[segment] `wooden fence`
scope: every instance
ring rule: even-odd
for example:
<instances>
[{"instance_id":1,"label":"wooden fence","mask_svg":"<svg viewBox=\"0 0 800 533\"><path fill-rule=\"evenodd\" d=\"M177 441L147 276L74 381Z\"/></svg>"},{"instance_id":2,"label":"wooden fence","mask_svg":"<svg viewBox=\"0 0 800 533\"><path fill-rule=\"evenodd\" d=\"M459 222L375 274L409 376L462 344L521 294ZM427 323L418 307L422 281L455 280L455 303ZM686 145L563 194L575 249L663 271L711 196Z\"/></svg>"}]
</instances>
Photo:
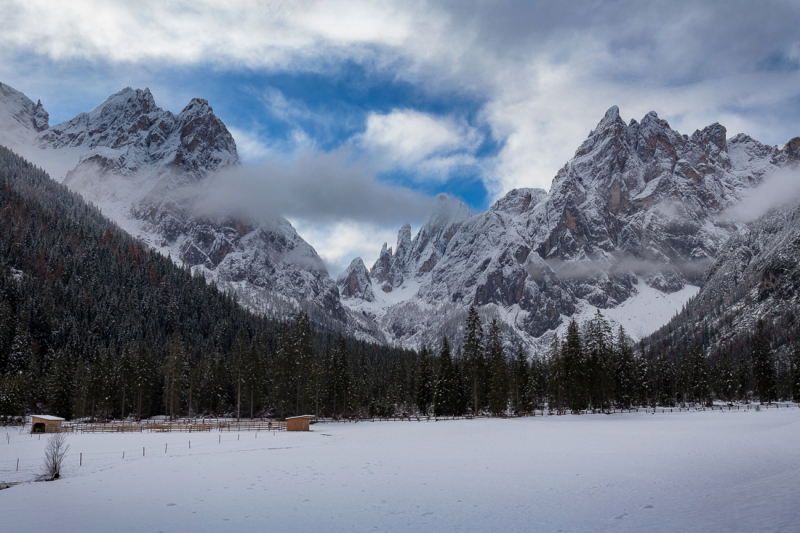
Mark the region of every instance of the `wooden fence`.
<instances>
[{"instance_id":1,"label":"wooden fence","mask_svg":"<svg viewBox=\"0 0 800 533\"><path fill-rule=\"evenodd\" d=\"M59 426L50 426L46 427L45 433L105 433L184 432L188 433L217 431L224 432L263 431L287 431L287 421L268 421L208 419L198 419L196 420L158 421L124 422L116 421L101 423L70 423Z\"/></svg>"},{"instance_id":2,"label":"wooden fence","mask_svg":"<svg viewBox=\"0 0 800 533\"><path fill-rule=\"evenodd\" d=\"M44 433L112 433L183 432L187 433L200 432L287 431L287 421L266 420L204 419L194 419L126 421L111 421L103 423L67 423L60 426L47 426ZM447 416L416 416L322 418L316 419L311 422L345 423L387 421L427 422L432 421L484 418L506 418L592 414L669 413L713 411L724 411L798 408L800 404L786 403L773 403L769 404L739 404L683 407L642 407L626 409L615 408L574 411L567 409L562 411L543 409L525 413L496 416L483 414L479 415Z\"/></svg>"}]
</instances>

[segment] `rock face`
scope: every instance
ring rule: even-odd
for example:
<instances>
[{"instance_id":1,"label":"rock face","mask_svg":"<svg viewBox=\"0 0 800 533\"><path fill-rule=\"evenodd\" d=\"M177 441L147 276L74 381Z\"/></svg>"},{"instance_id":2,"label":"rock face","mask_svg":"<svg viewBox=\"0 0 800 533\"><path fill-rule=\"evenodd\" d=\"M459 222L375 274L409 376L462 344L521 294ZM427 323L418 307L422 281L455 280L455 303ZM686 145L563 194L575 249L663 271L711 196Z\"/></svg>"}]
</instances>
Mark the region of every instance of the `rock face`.
<instances>
[{"instance_id":1,"label":"rock face","mask_svg":"<svg viewBox=\"0 0 800 533\"><path fill-rule=\"evenodd\" d=\"M224 214L212 218L196 209L198 185L218 170L240 166L233 137L205 99L194 99L177 115L157 107L151 91L127 88L113 95L91 112L83 113L68 121L49 127L47 111L7 85L0 85L0 124L15 127L9 139L12 148L22 148L25 156L42 165L56 178L61 177L68 186L96 204L122 227L219 285L236 293L242 304L262 313L283 316L302 308L324 324L375 339L375 325L363 323L363 317L353 317L341 304L337 287L316 251L300 237L288 221L279 217L263 220L249 220Z\"/></svg>"},{"instance_id":2,"label":"rock face","mask_svg":"<svg viewBox=\"0 0 800 533\"><path fill-rule=\"evenodd\" d=\"M35 104L22 93L0 82L0 108L2 112L0 116L0 144L35 143L39 132L47 130L49 126L49 116L42 106L41 102Z\"/></svg>"},{"instance_id":3,"label":"rock face","mask_svg":"<svg viewBox=\"0 0 800 533\"><path fill-rule=\"evenodd\" d=\"M73 173L79 173L84 165L94 165L101 171L123 176L131 176L139 172L159 176L175 173L183 177L201 179L211 172L227 166L237 166L239 162L234 139L206 100L194 98L177 116L158 107L149 89L126 88L110 97L93 111L81 114L70 120L52 127L41 136L47 146L54 148L80 148L85 151Z\"/></svg>"},{"instance_id":4,"label":"rock face","mask_svg":"<svg viewBox=\"0 0 800 533\"><path fill-rule=\"evenodd\" d=\"M790 206L775 209L745 225L722 246L715 261L706 272L700 292L671 322L648 339L648 344L655 349L687 349L697 343L707 346L712 353L722 353L747 345L759 319L763 320L771 332L774 349L789 349L800 308L800 204L796 200Z\"/></svg>"},{"instance_id":5,"label":"rock face","mask_svg":"<svg viewBox=\"0 0 800 533\"><path fill-rule=\"evenodd\" d=\"M361 258L357 257L351 263L346 270L337 277L337 286L342 297L346 299L359 299L368 302L375 302L375 296L372 289L372 281L368 272Z\"/></svg>"},{"instance_id":6,"label":"rock face","mask_svg":"<svg viewBox=\"0 0 800 533\"><path fill-rule=\"evenodd\" d=\"M783 149L766 146L742 134L728 140L725 128L715 123L689 136L680 134L651 111L640 121L623 122L616 107L611 107L573 157L557 174L550 190L521 189L509 192L486 212L459 222L431 263L421 270L418 262L412 267L420 288L402 301L394 301L376 315L383 330L399 342L417 346L433 342L445 332L458 339L457 326L469 304L478 306L486 317L496 317L524 343L534 344L548 332L563 327L565 319L590 307L612 309L642 292L643 283L664 294L702 283L704 270L713 263L721 246L741 225L720 216L726 208L739 202L746 191L759 184L767 173L796 161L799 142L790 141ZM374 281L393 287L409 275L407 254L384 248L371 273ZM405 229L397 241L406 245ZM421 231L412 242L424 241Z\"/></svg>"},{"instance_id":7,"label":"rock face","mask_svg":"<svg viewBox=\"0 0 800 533\"><path fill-rule=\"evenodd\" d=\"M432 213L413 239L411 237L411 228L409 224L405 224L398 233L397 246L392 254L392 248L384 244L378 259L371 269L371 275L385 293L402 286L406 280L412 281L422 278L433 269L444 254L450 241L464 222L472 216L465 204L457 200L451 200L447 194L438 194Z\"/></svg>"}]
</instances>

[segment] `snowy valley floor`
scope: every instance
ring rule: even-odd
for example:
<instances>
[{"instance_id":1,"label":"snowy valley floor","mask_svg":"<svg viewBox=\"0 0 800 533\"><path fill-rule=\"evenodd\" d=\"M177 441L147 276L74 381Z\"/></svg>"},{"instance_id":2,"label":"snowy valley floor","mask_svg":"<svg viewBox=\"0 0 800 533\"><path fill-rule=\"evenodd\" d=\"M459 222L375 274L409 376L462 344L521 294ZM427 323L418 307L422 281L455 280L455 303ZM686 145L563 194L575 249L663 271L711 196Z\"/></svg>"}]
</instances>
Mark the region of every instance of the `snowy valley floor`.
<instances>
[{"instance_id":1,"label":"snowy valley floor","mask_svg":"<svg viewBox=\"0 0 800 533\"><path fill-rule=\"evenodd\" d=\"M691 531L792 532L800 529L800 409L785 410L648 414L601 415L422 422L387 422L313 425L311 433L258 433L221 433L185 434L70 435L68 465L61 480L44 483L25 483L0 491L0 531L262 531ZM45 440L13 432L7 445L4 428L0 428L0 482L32 480L43 456Z\"/></svg>"}]
</instances>

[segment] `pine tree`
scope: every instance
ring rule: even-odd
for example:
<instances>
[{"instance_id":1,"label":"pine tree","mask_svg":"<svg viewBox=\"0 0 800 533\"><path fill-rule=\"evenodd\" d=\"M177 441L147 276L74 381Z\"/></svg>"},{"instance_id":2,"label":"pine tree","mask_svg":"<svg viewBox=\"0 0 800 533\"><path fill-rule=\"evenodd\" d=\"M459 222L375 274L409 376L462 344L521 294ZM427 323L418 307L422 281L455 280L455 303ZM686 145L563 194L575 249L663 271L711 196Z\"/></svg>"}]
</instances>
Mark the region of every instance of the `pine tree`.
<instances>
[{"instance_id":1,"label":"pine tree","mask_svg":"<svg viewBox=\"0 0 800 533\"><path fill-rule=\"evenodd\" d=\"M700 346L696 345L685 359L688 365L689 378L688 382L689 388L688 398L691 402L698 403L705 405L710 402L710 389L708 371L708 362L703 350Z\"/></svg>"},{"instance_id":2,"label":"pine tree","mask_svg":"<svg viewBox=\"0 0 800 533\"><path fill-rule=\"evenodd\" d=\"M458 382L451 356L450 346L446 336L442 340L442 346L439 358L439 371L436 379L434 399L434 414L437 416L450 416L455 415L458 407Z\"/></svg>"},{"instance_id":3,"label":"pine tree","mask_svg":"<svg viewBox=\"0 0 800 533\"><path fill-rule=\"evenodd\" d=\"M426 346L423 346L418 358L417 368L416 391L416 404L417 408L422 415L427 416L430 404L433 402L434 391L433 384L433 373L431 357Z\"/></svg>"},{"instance_id":4,"label":"pine tree","mask_svg":"<svg viewBox=\"0 0 800 533\"><path fill-rule=\"evenodd\" d=\"M248 365L249 357L249 344L244 330L240 328L237 334L236 339L231 357L231 369L236 391L236 411L237 421L241 416L241 408L242 388L246 385L248 374L251 370ZM291 371L286 373L291 375ZM287 357L291 357L290 353Z\"/></svg>"},{"instance_id":5,"label":"pine tree","mask_svg":"<svg viewBox=\"0 0 800 533\"><path fill-rule=\"evenodd\" d=\"M716 368L716 392L719 398L726 402L731 402L735 399L736 391L736 380L733 360L731 354L728 350L724 350L718 358Z\"/></svg>"},{"instance_id":6,"label":"pine tree","mask_svg":"<svg viewBox=\"0 0 800 533\"><path fill-rule=\"evenodd\" d=\"M774 356L770 347L769 340L766 334L763 321L759 319L754 337L752 343L752 351L753 371L756 389L757 394L761 403L769 403L776 398L776 381Z\"/></svg>"},{"instance_id":7,"label":"pine tree","mask_svg":"<svg viewBox=\"0 0 800 533\"><path fill-rule=\"evenodd\" d=\"M487 341L487 359L491 365L491 387L489 393L490 410L495 416L505 414L508 408L509 386L507 364L506 358L500 335L500 328L494 319L490 326Z\"/></svg>"},{"instance_id":8,"label":"pine tree","mask_svg":"<svg viewBox=\"0 0 800 533\"><path fill-rule=\"evenodd\" d=\"M186 369L186 356L181 337L177 327L170 338L167 356L164 361L163 367L164 385L164 405L168 415L171 419L178 415L180 410L183 396L185 383L187 378Z\"/></svg>"},{"instance_id":9,"label":"pine tree","mask_svg":"<svg viewBox=\"0 0 800 533\"><path fill-rule=\"evenodd\" d=\"M795 341L793 348L791 359L790 374L790 385L792 401L796 403L800 403L800 342Z\"/></svg>"},{"instance_id":10,"label":"pine tree","mask_svg":"<svg viewBox=\"0 0 800 533\"><path fill-rule=\"evenodd\" d=\"M586 409L589 401L587 392L586 361L577 321L573 318L568 327L566 338L562 346L562 355L564 370L564 379L566 386L566 403L568 408L573 411L580 411Z\"/></svg>"},{"instance_id":11,"label":"pine tree","mask_svg":"<svg viewBox=\"0 0 800 533\"><path fill-rule=\"evenodd\" d=\"M608 408L614 395L614 374L613 351L611 340L611 329L608 323L598 309L594 317L590 320L586 342L586 369L589 400L593 408L604 409Z\"/></svg>"},{"instance_id":12,"label":"pine tree","mask_svg":"<svg viewBox=\"0 0 800 533\"><path fill-rule=\"evenodd\" d=\"M58 416L68 420L72 418L73 408L73 391L74 379L73 358L67 351L62 349L55 354L52 360L46 386L47 390L47 397L48 411Z\"/></svg>"},{"instance_id":13,"label":"pine tree","mask_svg":"<svg viewBox=\"0 0 800 533\"><path fill-rule=\"evenodd\" d=\"M344 337L340 337L332 353L331 369L332 401L333 412L339 415L347 415L350 411L351 381L352 383L349 361L348 345Z\"/></svg>"},{"instance_id":14,"label":"pine tree","mask_svg":"<svg viewBox=\"0 0 800 533\"><path fill-rule=\"evenodd\" d=\"M478 414L485 401L483 395L486 378L486 365L483 347L483 332L480 318L475 307L471 305L466 319L463 346L464 374L470 400L469 404L473 414Z\"/></svg>"},{"instance_id":15,"label":"pine tree","mask_svg":"<svg viewBox=\"0 0 800 533\"><path fill-rule=\"evenodd\" d=\"M530 379L530 368L527 358L524 353L522 346L520 346L517 351L512 367L512 397L514 414L525 414L531 411L532 407Z\"/></svg>"},{"instance_id":16,"label":"pine tree","mask_svg":"<svg viewBox=\"0 0 800 533\"><path fill-rule=\"evenodd\" d=\"M627 336L621 325L618 332L616 345L615 370L616 404L619 408L626 409L630 408L634 402L636 394L635 389L637 380L636 377L636 362L633 354L633 350L628 341Z\"/></svg>"},{"instance_id":17,"label":"pine tree","mask_svg":"<svg viewBox=\"0 0 800 533\"><path fill-rule=\"evenodd\" d=\"M126 344L117 363L117 368L116 373L118 381L118 387L121 388L121 411L120 415L124 420L126 413L126 403L127 397L134 374L135 353L133 348L130 344Z\"/></svg>"},{"instance_id":18,"label":"pine tree","mask_svg":"<svg viewBox=\"0 0 800 533\"><path fill-rule=\"evenodd\" d=\"M566 371L561 344L558 335L554 334L550 349L549 358L547 362L548 372L548 406L551 413L554 409L559 415L565 414L567 406L567 386Z\"/></svg>"}]
</instances>

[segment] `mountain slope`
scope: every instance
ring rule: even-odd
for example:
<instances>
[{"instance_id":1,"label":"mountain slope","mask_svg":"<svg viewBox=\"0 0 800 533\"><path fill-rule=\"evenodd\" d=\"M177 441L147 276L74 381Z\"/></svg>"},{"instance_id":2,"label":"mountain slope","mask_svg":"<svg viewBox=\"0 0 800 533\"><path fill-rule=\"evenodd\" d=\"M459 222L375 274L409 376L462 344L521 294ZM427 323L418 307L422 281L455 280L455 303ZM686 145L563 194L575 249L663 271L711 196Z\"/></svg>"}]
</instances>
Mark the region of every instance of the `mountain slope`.
<instances>
[{"instance_id":1,"label":"mountain slope","mask_svg":"<svg viewBox=\"0 0 800 533\"><path fill-rule=\"evenodd\" d=\"M463 222L450 240L443 255L429 273L419 278L419 290L376 314L382 328L396 340L417 346L435 341L443 332L458 336L457 324L468 306L477 305L486 317L498 317L510 333L532 346L543 344L547 333L565 327L565 318L590 313L594 308L615 309L635 298L640 301L629 309L648 307L644 299L654 299L677 310L694 291L724 242L737 231L740 224L719 216L771 172L796 161L796 139L782 149L766 146L742 134L728 140L725 128L715 123L689 136L678 133L652 111L640 121L623 122L616 107L611 107L570 161L556 175L549 193L539 190L513 190L486 211ZM619 313L618 318L644 335L660 324ZM384 250L371 275L392 273L389 250ZM401 230L398 247L405 250L409 232ZM681 295L682 301L664 297L671 294ZM396 262L404 255L396 253L390 257Z\"/></svg>"},{"instance_id":2,"label":"mountain slope","mask_svg":"<svg viewBox=\"0 0 800 533\"><path fill-rule=\"evenodd\" d=\"M115 94L92 111L51 127L46 127L46 112L22 94L3 84L0 97L0 120L16 126L4 139L28 157L62 178L64 183L101 208L104 213L137 237L217 284L236 293L241 303L259 312L281 317L304 309L321 324L369 338L383 339L373 324L351 314L341 305L336 285L316 251L300 237L288 221L278 216L259 221L226 213L211 215L197 206L203 195L200 185L218 170L240 166L234 139L206 100L194 99L177 115L158 107L150 91L127 88Z\"/></svg>"},{"instance_id":3,"label":"mountain slope","mask_svg":"<svg viewBox=\"0 0 800 533\"><path fill-rule=\"evenodd\" d=\"M795 339L798 330L797 319L800 314L800 203L794 202L791 206L775 209L747 224L722 247L716 260L707 271L700 291L677 316L647 339L648 347L657 352L681 352L697 344L708 347L713 355L725 352L737 353L747 346L759 319L763 319L771 335L774 348L785 347Z\"/></svg>"}]
</instances>

